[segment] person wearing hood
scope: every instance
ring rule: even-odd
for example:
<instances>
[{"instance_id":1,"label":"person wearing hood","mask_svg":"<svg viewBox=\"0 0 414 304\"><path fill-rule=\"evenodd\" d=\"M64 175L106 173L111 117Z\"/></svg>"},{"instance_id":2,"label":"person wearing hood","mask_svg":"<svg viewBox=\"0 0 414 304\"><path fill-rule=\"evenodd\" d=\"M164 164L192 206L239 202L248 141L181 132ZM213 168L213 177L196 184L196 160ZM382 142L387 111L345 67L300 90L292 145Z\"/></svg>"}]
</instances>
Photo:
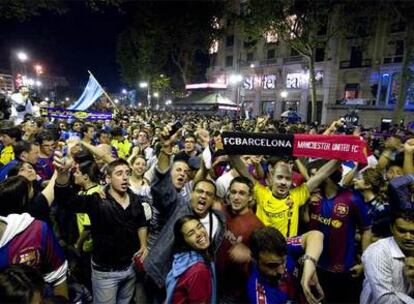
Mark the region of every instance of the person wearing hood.
<instances>
[{"instance_id":1,"label":"person wearing hood","mask_svg":"<svg viewBox=\"0 0 414 304\"><path fill-rule=\"evenodd\" d=\"M209 252L210 246L210 241L206 229L197 217L192 215L188 215L180 218L175 222L174 226L175 252L172 267L167 276L166 283L167 295L165 304L191 303L216 303L216 284L214 264L211 260Z\"/></svg>"}]
</instances>

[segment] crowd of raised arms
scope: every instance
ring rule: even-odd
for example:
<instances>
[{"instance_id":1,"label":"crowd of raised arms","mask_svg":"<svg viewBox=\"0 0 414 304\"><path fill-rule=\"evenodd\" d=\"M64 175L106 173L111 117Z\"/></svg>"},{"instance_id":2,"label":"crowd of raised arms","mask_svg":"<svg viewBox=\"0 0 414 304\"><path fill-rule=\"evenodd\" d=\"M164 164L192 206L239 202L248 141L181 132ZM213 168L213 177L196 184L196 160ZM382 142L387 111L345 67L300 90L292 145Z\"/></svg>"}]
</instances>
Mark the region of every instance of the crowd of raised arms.
<instances>
[{"instance_id":1,"label":"crowd of raised arms","mask_svg":"<svg viewBox=\"0 0 414 304\"><path fill-rule=\"evenodd\" d=\"M341 118L328 125L293 123L264 117L232 119L226 116L124 109L114 119L102 121L72 121L26 116L20 124L3 119L0 129L0 303L268 303L414 303L414 130L397 124L383 132L376 128L345 125ZM345 134L362 138L369 146L366 163L310 158L298 158L275 155L250 155L248 148L239 155L226 155L221 136L224 131L281 134Z\"/></svg>"}]
</instances>

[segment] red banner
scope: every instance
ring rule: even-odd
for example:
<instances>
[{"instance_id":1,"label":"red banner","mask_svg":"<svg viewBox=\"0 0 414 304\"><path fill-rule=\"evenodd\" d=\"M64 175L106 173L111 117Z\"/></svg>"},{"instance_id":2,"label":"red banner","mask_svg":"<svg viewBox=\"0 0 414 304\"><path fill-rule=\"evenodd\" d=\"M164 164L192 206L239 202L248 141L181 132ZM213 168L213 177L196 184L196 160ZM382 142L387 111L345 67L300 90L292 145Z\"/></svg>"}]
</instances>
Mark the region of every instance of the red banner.
<instances>
[{"instance_id":1,"label":"red banner","mask_svg":"<svg viewBox=\"0 0 414 304\"><path fill-rule=\"evenodd\" d=\"M359 137L348 135L318 135L294 134L294 140L293 155L297 157L306 157L330 159L349 160L356 161L363 164L367 164L367 144Z\"/></svg>"}]
</instances>

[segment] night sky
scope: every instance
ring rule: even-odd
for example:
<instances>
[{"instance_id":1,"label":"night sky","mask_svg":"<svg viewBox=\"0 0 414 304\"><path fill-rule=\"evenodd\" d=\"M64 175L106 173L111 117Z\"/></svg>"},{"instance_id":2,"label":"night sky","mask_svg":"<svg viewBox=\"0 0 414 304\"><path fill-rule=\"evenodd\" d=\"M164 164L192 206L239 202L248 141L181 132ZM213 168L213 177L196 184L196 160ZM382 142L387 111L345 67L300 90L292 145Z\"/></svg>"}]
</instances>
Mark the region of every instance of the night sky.
<instances>
[{"instance_id":1,"label":"night sky","mask_svg":"<svg viewBox=\"0 0 414 304\"><path fill-rule=\"evenodd\" d=\"M116 61L116 47L117 37L128 24L128 13L120 12L115 8L106 8L100 12L93 12L85 7L84 3L74 1L71 6L71 10L63 15L58 15L46 12L25 22L0 20L0 70L10 70L10 56L11 50L25 50L30 57L32 65L36 63L42 64L45 68L45 72L56 75L65 76L75 94L83 89L88 79L87 69L92 71L99 82L111 92L118 93L123 86L120 78Z\"/></svg>"}]
</instances>

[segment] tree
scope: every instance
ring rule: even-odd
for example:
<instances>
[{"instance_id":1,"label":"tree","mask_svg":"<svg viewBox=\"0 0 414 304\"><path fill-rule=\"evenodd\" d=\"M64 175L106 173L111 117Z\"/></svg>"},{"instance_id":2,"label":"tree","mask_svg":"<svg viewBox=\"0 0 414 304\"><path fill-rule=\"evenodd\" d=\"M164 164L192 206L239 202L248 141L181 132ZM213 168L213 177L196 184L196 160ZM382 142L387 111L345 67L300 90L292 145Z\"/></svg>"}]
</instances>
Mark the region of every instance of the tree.
<instances>
[{"instance_id":1,"label":"tree","mask_svg":"<svg viewBox=\"0 0 414 304\"><path fill-rule=\"evenodd\" d=\"M24 21L47 11L59 14L63 14L69 11L72 4L71 1L51 0L35 0L31 1L25 0L0 0L0 20L11 20L15 19L20 21ZM83 0L85 6L94 11L99 11L105 6L119 7L122 0Z\"/></svg>"},{"instance_id":2,"label":"tree","mask_svg":"<svg viewBox=\"0 0 414 304\"><path fill-rule=\"evenodd\" d=\"M119 36L117 47L117 61L119 66L122 79L130 86L137 86L139 81L145 81L150 82L154 75L160 74L162 69L166 62L167 53L162 41L158 40L159 34L159 28L155 27L141 27L141 31L135 28L129 28Z\"/></svg>"},{"instance_id":3,"label":"tree","mask_svg":"<svg viewBox=\"0 0 414 304\"><path fill-rule=\"evenodd\" d=\"M414 81L414 69L411 65L414 63L414 2L410 1L394 1L390 3L392 9L396 14L406 25L405 39L404 52L401 73L401 82L400 84L397 102L394 108L393 117L393 122L399 122L402 117L408 94L411 94Z\"/></svg>"},{"instance_id":4,"label":"tree","mask_svg":"<svg viewBox=\"0 0 414 304\"><path fill-rule=\"evenodd\" d=\"M309 66L309 78L311 102L311 120L316 121L316 99L315 60L315 52L318 47L324 47L336 31L335 27L327 27L328 17L334 13L334 7L331 2L322 0L250 0L241 17L243 31L247 37L259 37L269 33L274 34L284 41L301 55L305 57ZM330 28L330 32L322 33L325 28Z\"/></svg>"},{"instance_id":5,"label":"tree","mask_svg":"<svg viewBox=\"0 0 414 304\"><path fill-rule=\"evenodd\" d=\"M215 1L198 2L195 6L193 2L184 1L171 3L165 2L158 2L144 3L145 7L136 12L133 21L129 27L120 37L118 43L118 52L117 56L122 78L129 83L136 83L138 79L148 79L160 74L168 74L171 78L171 84L178 84L181 88L200 72L194 56L199 52L207 53L209 47L215 35L212 25L213 18L219 15L223 6L223 2Z\"/></svg>"}]
</instances>

